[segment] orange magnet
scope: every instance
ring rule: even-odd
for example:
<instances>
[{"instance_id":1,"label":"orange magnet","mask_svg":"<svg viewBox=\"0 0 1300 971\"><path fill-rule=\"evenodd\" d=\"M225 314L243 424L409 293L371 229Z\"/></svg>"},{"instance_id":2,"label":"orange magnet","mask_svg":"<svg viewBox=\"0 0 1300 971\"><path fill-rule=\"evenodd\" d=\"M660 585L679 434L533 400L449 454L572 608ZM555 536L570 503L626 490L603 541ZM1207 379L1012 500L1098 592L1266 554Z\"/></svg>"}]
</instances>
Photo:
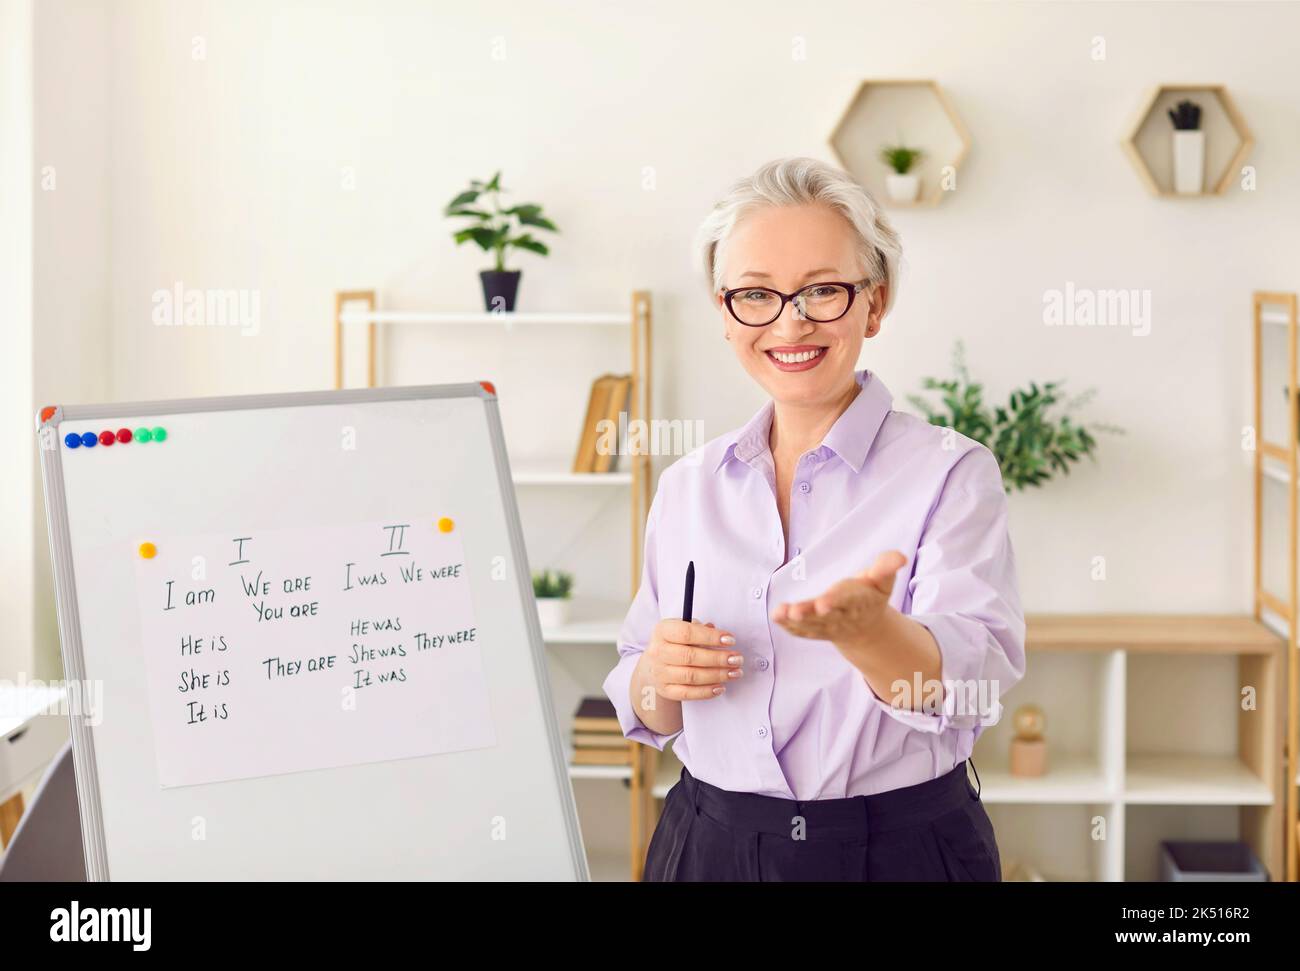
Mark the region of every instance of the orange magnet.
<instances>
[{"instance_id":1,"label":"orange magnet","mask_svg":"<svg viewBox=\"0 0 1300 971\"><path fill-rule=\"evenodd\" d=\"M437 522L437 527L440 532L448 533L454 530L454 524L453 520L447 517L442 517Z\"/></svg>"},{"instance_id":2,"label":"orange magnet","mask_svg":"<svg viewBox=\"0 0 1300 971\"><path fill-rule=\"evenodd\" d=\"M156 556L157 550L155 544L148 542L141 543L138 551L141 558L146 559L151 559Z\"/></svg>"}]
</instances>

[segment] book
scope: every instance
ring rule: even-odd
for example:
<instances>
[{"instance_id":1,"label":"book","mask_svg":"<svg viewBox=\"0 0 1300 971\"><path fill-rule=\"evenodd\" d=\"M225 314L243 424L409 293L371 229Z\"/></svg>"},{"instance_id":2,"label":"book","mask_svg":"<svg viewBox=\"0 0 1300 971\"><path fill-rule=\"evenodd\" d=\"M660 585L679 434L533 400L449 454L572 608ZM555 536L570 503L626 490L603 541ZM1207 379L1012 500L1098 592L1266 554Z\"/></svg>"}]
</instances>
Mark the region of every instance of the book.
<instances>
[{"instance_id":1,"label":"book","mask_svg":"<svg viewBox=\"0 0 1300 971\"><path fill-rule=\"evenodd\" d=\"M593 382L589 397L588 407L572 469L574 473L593 473L597 452L598 423L607 413L614 375L607 374L599 377Z\"/></svg>"},{"instance_id":2,"label":"book","mask_svg":"<svg viewBox=\"0 0 1300 971\"><path fill-rule=\"evenodd\" d=\"M620 748L628 744L627 739L619 732L574 732L573 736L574 748Z\"/></svg>"},{"instance_id":3,"label":"book","mask_svg":"<svg viewBox=\"0 0 1300 971\"><path fill-rule=\"evenodd\" d=\"M610 749L574 749L572 765L595 765L616 766L631 765L632 758L628 743L620 750Z\"/></svg>"},{"instance_id":4,"label":"book","mask_svg":"<svg viewBox=\"0 0 1300 971\"><path fill-rule=\"evenodd\" d=\"M573 730L584 732L621 732L621 728L612 702L603 697L584 697L575 711L573 721Z\"/></svg>"},{"instance_id":5,"label":"book","mask_svg":"<svg viewBox=\"0 0 1300 971\"><path fill-rule=\"evenodd\" d=\"M632 383L631 375L610 375L609 392L603 419L610 424L603 427L612 430L612 436L608 430L601 434L603 430L600 420L597 425L596 453L594 457L592 471L598 473L608 473L616 470L620 449L626 445L620 439L621 417L629 406Z\"/></svg>"}]
</instances>

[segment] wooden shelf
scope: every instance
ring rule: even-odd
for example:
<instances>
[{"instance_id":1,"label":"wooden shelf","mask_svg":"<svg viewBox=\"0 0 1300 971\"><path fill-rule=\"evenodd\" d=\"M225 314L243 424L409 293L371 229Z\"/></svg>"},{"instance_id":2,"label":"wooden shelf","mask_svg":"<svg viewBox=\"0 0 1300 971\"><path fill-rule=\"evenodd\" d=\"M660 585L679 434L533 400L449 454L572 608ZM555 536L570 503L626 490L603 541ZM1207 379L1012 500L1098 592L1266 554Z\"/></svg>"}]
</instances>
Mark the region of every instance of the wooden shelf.
<instances>
[{"instance_id":1,"label":"wooden shelf","mask_svg":"<svg viewBox=\"0 0 1300 971\"><path fill-rule=\"evenodd\" d=\"M1239 176L1240 170L1254 143L1250 130L1224 86L1219 84L1162 84L1151 89L1144 97L1121 144L1144 185L1155 197L1185 199L1223 195ZM1184 98L1192 100L1202 107L1201 130L1205 131L1205 189L1196 195L1173 192L1171 124L1165 111Z\"/></svg>"},{"instance_id":2,"label":"wooden shelf","mask_svg":"<svg viewBox=\"0 0 1300 971\"><path fill-rule=\"evenodd\" d=\"M1260 806L1274 805L1274 797L1267 784L1256 775L1239 759L1229 756L1171 755L1142 755L1130 754L1127 759L1123 800L1129 804Z\"/></svg>"},{"instance_id":3,"label":"wooden shelf","mask_svg":"<svg viewBox=\"0 0 1300 971\"><path fill-rule=\"evenodd\" d=\"M1031 650L1074 650L1097 651L1127 649L1142 652L1233 654L1273 654L1279 647L1279 637L1250 615L1147 614L1143 615L1058 614L1054 615L1032 615L1027 618L1026 647Z\"/></svg>"},{"instance_id":4,"label":"wooden shelf","mask_svg":"<svg viewBox=\"0 0 1300 971\"><path fill-rule=\"evenodd\" d=\"M365 324L461 325L564 325L603 326L630 327L629 313L539 312L435 312L413 311L368 311L354 310L341 312L339 319L344 325Z\"/></svg>"},{"instance_id":5,"label":"wooden shelf","mask_svg":"<svg viewBox=\"0 0 1300 971\"><path fill-rule=\"evenodd\" d=\"M969 133L943 89L932 79L880 80L862 81L830 137L830 146L843 168L872 193L880 204L896 208L936 206L949 192L945 190L945 180L952 180L948 187L955 187L956 172L971 148ZM890 171L880 157L882 146L896 144L900 138L908 146L923 150L912 173L921 179L921 191L916 203L896 202L889 197L885 180Z\"/></svg>"}]
</instances>

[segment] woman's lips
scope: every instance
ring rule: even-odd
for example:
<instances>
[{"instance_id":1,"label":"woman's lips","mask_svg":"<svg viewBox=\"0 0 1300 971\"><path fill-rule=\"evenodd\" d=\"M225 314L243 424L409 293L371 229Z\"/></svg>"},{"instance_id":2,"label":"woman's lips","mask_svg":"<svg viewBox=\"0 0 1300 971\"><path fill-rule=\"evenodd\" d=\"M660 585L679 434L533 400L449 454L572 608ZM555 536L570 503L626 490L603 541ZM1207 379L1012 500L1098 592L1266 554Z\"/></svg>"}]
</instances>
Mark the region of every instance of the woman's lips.
<instances>
[{"instance_id":1,"label":"woman's lips","mask_svg":"<svg viewBox=\"0 0 1300 971\"><path fill-rule=\"evenodd\" d=\"M786 372L806 371L817 366L825 356L827 348L823 346L807 345L773 348L763 351L768 359L779 369Z\"/></svg>"}]
</instances>

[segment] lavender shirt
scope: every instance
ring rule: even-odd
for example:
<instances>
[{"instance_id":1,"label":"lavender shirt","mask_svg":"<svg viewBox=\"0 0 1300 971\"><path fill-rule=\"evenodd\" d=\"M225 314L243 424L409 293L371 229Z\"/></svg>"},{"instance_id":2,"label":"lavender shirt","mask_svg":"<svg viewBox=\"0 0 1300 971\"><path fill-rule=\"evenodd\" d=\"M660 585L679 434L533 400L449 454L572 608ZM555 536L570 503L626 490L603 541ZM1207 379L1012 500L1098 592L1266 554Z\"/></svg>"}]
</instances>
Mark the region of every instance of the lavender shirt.
<instances>
[{"instance_id":1,"label":"lavender shirt","mask_svg":"<svg viewBox=\"0 0 1300 971\"><path fill-rule=\"evenodd\" d=\"M1007 525L1007 502L992 452L968 438L891 408L892 397L879 378L863 370L856 375L862 389L817 448L801 456L795 473L789 518L788 558L775 498L774 466L768 442L774 404L767 403L742 429L708 442L663 472L646 524L643 580L618 637L619 662L603 683L627 737L661 749L672 738L675 753L694 776L720 788L807 801L869 794L917 784L940 776L968 757L983 726L995 722L1002 708L996 699L1024 675L1024 625ZM792 636L768 618L780 602L808 599L872 564L880 552L901 550L909 561L897 578L890 604L928 628L940 648L944 690L917 694L929 711L889 706L831 643ZM680 616L687 563L696 564L694 617L732 632L744 657L744 676L730 682L720 698L682 702L683 729L676 736L655 733L642 724L629 698L630 677L658 619Z\"/></svg>"}]
</instances>

